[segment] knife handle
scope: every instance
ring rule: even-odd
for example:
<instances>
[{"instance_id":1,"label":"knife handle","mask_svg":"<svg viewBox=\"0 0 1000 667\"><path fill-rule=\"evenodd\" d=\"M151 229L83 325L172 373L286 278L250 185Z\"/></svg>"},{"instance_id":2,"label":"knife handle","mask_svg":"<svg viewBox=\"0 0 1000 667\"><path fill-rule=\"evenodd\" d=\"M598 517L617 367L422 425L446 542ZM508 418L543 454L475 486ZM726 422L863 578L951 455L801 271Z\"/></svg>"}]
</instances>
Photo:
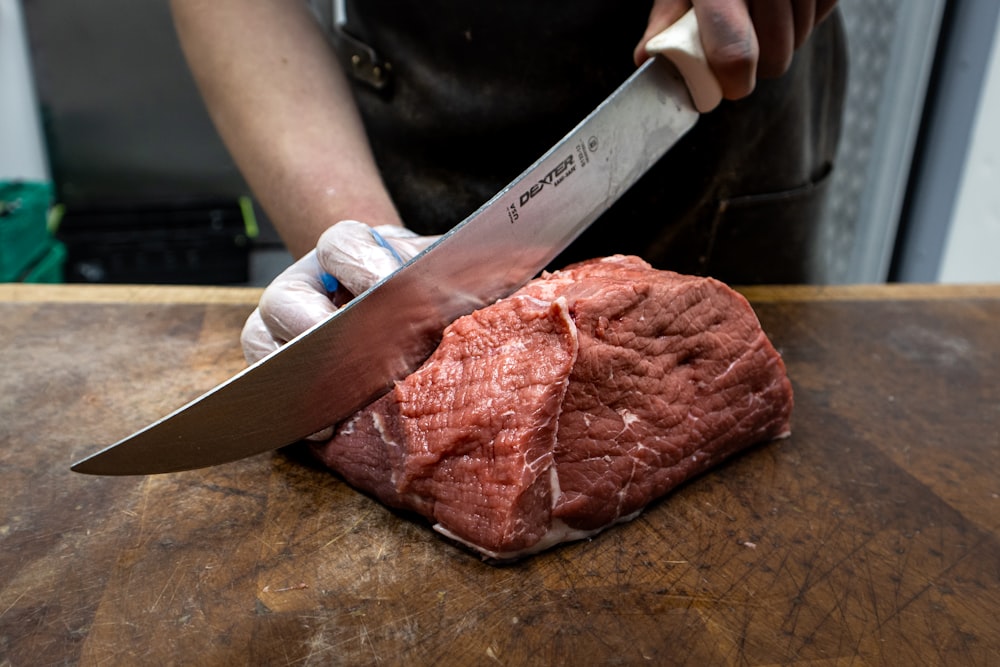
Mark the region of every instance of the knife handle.
<instances>
[{"instance_id":1,"label":"knife handle","mask_svg":"<svg viewBox=\"0 0 1000 667\"><path fill-rule=\"evenodd\" d=\"M700 31L694 10L690 9L678 20L666 29L649 39L645 46L647 53L663 55L674 64L684 79L696 108L700 113L706 113L714 109L721 102L723 95L721 86L709 66L701 40Z\"/></svg>"}]
</instances>

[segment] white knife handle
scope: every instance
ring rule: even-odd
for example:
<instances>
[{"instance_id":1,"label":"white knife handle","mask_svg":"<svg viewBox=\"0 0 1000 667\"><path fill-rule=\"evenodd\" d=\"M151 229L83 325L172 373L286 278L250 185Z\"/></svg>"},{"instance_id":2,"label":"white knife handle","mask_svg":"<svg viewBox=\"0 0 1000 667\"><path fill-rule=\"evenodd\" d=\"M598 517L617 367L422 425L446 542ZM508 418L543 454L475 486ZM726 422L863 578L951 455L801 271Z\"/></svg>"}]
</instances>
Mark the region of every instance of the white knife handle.
<instances>
[{"instance_id":1,"label":"white knife handle","mask_svg":"<svg viewBox=\"0 0 1000 667\"><path fill-rule=\"evenodd\" d=\"M645 46L647 53L663 55L675 65L685 81L698 112L706 113L714 109L723 100L722 88L708 64L702 43L698 24L694 10L690 9L676 22L647 41Z\"/></svg>"}]
</instances>

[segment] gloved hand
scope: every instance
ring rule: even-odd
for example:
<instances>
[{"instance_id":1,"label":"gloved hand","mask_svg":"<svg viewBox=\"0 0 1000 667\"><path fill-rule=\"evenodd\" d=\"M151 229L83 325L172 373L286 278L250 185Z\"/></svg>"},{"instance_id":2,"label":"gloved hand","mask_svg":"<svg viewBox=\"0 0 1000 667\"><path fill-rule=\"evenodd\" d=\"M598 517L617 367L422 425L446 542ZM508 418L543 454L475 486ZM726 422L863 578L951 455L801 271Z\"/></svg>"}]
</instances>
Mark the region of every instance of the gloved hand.
<instances>
[{"instance_id":1,"label":"gloved hand","mask_svg":"<svg viewBox=\"0 0 1000 667\"><path fill-rule=\"evenodd\" d=\"M390 225L371 227L358 221L342 221L329 228L321 237L315 249L288 267L266 288L258 306L247 320L240 337L247 363L254 363L327 317L350 298L366 290L437 240L438 236L421 236L402 227ZM344 290L350 293L338 304L333 297L344 297Z\"/></svg>"}]
</instances>

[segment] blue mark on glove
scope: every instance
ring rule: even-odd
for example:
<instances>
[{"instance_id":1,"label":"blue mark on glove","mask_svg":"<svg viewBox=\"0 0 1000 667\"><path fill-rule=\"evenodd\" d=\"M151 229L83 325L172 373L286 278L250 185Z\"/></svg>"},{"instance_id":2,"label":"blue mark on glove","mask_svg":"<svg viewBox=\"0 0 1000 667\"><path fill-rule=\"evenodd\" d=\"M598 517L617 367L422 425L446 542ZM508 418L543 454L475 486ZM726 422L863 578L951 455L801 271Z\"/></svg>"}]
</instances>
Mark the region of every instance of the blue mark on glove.
<instances>
[{"instance_id":1,"label":"blue mark on glove","mask_svg":"<svg viewBox=\"0 0 1000 667\"><path fill-rule=\"evenodd\" d=\"M339 282L337 278L330 274L325 272L320 275L320 279L324 287L328 293L335 293L339 287Z\"/></svg>"},{"instance_id":2,"label":"blue mark on glove","mask_svg":"<svg viewBox=\"0 0 1000 667\"><path fill-rule=\"evenodd\" d=\"M388 250L396 261L401 265L405 263L403 259L393 247L372 227L370 231L373 238L380 246Z\"/></svg>"}]
</instances>

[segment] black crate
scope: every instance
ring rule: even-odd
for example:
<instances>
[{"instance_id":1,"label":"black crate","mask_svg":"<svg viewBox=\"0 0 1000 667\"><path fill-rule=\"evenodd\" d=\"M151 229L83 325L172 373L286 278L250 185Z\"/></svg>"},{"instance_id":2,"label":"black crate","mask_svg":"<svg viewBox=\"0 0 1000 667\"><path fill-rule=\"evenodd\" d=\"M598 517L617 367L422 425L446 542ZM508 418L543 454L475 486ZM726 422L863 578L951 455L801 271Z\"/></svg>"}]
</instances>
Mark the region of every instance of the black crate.
<instances>
[{"instance_id":1,"label":"black crate","mask_svg":"<svg viewBox=\"0 0 1000 667\"><path fill-rule=\"evenodd\" d=\"M248 282L250 244L257 231L251 215L245 215L248 206L236 199L223 201L171 203L167 204L123 204L80 206L67 206L58 227L57 238L66 245L65 282L152 284L238 284Z\"/></svg>"}]
</instances>

